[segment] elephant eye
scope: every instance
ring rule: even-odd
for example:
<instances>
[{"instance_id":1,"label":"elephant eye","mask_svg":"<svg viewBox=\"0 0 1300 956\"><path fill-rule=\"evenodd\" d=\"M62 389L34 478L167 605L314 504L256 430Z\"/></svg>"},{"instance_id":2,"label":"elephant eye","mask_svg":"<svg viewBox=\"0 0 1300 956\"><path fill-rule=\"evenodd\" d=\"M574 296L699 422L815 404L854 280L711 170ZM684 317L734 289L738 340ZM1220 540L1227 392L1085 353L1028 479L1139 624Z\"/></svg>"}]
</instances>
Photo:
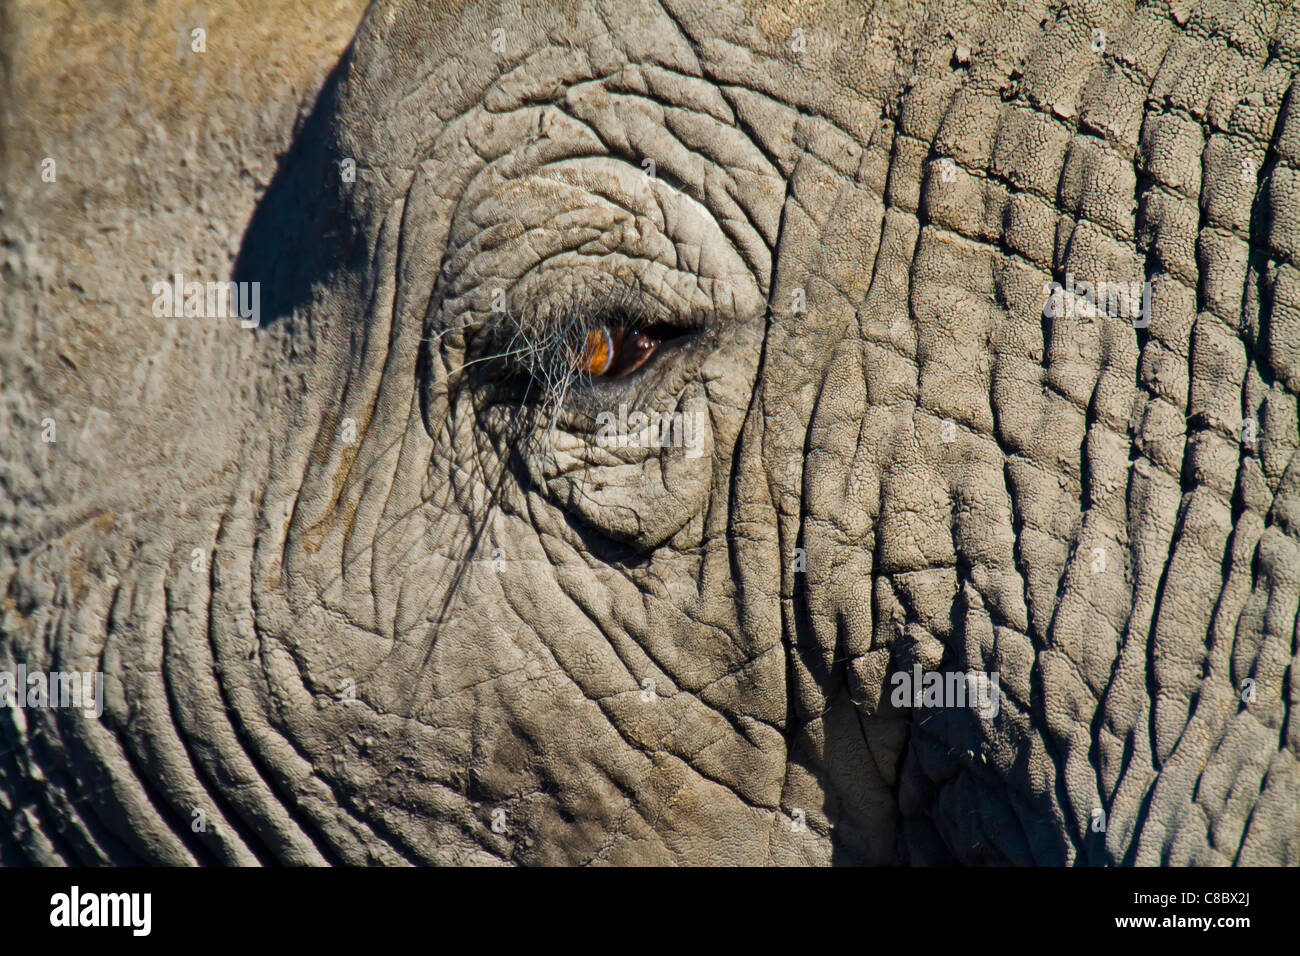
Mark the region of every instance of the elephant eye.
<instances>
[{"instance_id":1,"label":"elephant eye","mask_svg":"<svg viewBox=\"0 0 1300 956\"><path fill-rule=\"evenodd\" d=\"M565 304L556 308L539 299L541 306L506 314L506 319L488 325L480 338L467 345L468 366L483 364L484 376L510 390L522 387L529 400L540 403L574 397L586 385L598 389L632 377L654 363L676 355L708 327L702 316L678 317L658 308L654 312L634 302L603 303L595 306Z\"/></svg>"},{"instance_id":2,"label":"elephant eye","mask_svg":"<svg viewBox=\"0 0 1300 956\"><path fill-rule=\"evenodd\" d=\"M588 332L580 349L575 351L574 370L592 377L620 377L631 373L642 367L655 353L660 344L660 339L648 331L622 326L604 326Z\"/></svg>"}]
</instances>

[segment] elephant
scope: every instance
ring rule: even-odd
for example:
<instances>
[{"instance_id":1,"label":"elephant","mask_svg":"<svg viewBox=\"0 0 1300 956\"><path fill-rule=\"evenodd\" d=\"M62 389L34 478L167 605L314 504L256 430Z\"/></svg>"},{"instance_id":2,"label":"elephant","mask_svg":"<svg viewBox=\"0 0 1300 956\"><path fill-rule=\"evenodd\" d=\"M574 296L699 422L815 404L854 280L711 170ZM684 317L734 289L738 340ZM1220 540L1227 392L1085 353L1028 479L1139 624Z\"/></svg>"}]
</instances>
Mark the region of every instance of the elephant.
<instances>
[{"instance_id":1,"label":"elephant","mask_svg":"<svg viewBox=\"0 0 1300 956\"><path fill-rule=\"evenodd\" d=\"M271 2L254 30L219 3L200 21L180 4L82 14L56 3L51 26L5 7L3 273L0 672L50 681L36 703L16 678L0 721L0 863L200 865L1244 865L1300 863L1297 607L1300 602L1300 171L1300 11L1283 1L834 0L351 1L322 10ZM52 693L65 674L86 674L86 707Z\"/></svg>"}]
</instances>

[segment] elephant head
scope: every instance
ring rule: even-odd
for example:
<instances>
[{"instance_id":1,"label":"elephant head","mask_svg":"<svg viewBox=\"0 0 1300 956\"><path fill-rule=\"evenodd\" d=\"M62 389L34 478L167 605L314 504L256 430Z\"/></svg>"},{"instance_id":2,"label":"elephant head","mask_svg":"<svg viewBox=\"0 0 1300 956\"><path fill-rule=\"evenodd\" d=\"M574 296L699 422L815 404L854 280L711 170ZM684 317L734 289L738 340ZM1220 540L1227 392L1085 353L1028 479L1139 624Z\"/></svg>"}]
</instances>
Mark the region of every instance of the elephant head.
<instances>
[{"instance_id":1,"label":"elephant head","mask_svg":"<svg viewBox=\"0 0 1300 956\"><path fill-rule=\"evenodd\" d=\"M204 54L175 54L191 89L178 118L146 103L125 128L148 147L132 166L86 149L107 173L76 198L39 179L39 157L24 151L7 200L3 484L0 669L103 674L102 715L52 706L9 709L0 719L6 857L32 860L349 863L1248 863L1300 861L1296 625L1300 586L1300 275L1297 271L1300 13L1284 3L892 3L635 0L427 3L373 2L323 85L327 44L299 54L291 90L216 96L222 80L195 56L247 56L214 21ZM174 133L194 116L217 118L191 142Z\"/></svg>"}]
</instances>

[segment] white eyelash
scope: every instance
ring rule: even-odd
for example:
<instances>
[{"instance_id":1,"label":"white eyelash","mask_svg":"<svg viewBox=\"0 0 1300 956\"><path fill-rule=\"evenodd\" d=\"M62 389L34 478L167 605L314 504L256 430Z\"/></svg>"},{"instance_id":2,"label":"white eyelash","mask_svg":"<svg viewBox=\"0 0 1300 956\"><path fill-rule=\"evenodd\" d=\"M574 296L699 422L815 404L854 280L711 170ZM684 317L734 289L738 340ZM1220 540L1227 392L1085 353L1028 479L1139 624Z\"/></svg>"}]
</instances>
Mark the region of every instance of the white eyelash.
<instances>
[{"instance_id":1,"label":"white eyelash","mask_svg":"<svg viewBox=\"0 0 1300 956\"><path fill-rule=\"evenodd\" d=\"M581 378L590 376L575 367L575 358L589 334L615 324L636 327L645 323L645 310L633 295L626 293L601 296L598 301L566 306L561 312L537 310L523 316L506 313L488 330L488 342L504 342L503 348L472 361L477 362L494 359L512 359L510 365L530 378L530 386L537 385L546 405L554 405L553 420L570 388Z\"/></svg>"}]
</instances>

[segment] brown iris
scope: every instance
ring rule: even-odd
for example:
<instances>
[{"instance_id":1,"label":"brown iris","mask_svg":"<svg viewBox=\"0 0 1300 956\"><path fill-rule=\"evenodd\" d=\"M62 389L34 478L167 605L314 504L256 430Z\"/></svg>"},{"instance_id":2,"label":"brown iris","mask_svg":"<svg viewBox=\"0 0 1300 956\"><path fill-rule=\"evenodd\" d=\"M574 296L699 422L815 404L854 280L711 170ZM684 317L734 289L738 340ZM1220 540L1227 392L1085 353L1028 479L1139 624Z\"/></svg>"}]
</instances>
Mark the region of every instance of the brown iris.
<instances>
[{"instance_id":1,"label":"brown iris","mask_svg":"<svg viewBox=\"0 0 1300 956\"><path fill-rule=\"evenodd\" d=\"M660 343L658 339L646 332L623 326L606 326L589 332L575 361L575 370L593 377L616 377L629 374L644 365L654 353Z\"/></svg>"}]
</instances>

